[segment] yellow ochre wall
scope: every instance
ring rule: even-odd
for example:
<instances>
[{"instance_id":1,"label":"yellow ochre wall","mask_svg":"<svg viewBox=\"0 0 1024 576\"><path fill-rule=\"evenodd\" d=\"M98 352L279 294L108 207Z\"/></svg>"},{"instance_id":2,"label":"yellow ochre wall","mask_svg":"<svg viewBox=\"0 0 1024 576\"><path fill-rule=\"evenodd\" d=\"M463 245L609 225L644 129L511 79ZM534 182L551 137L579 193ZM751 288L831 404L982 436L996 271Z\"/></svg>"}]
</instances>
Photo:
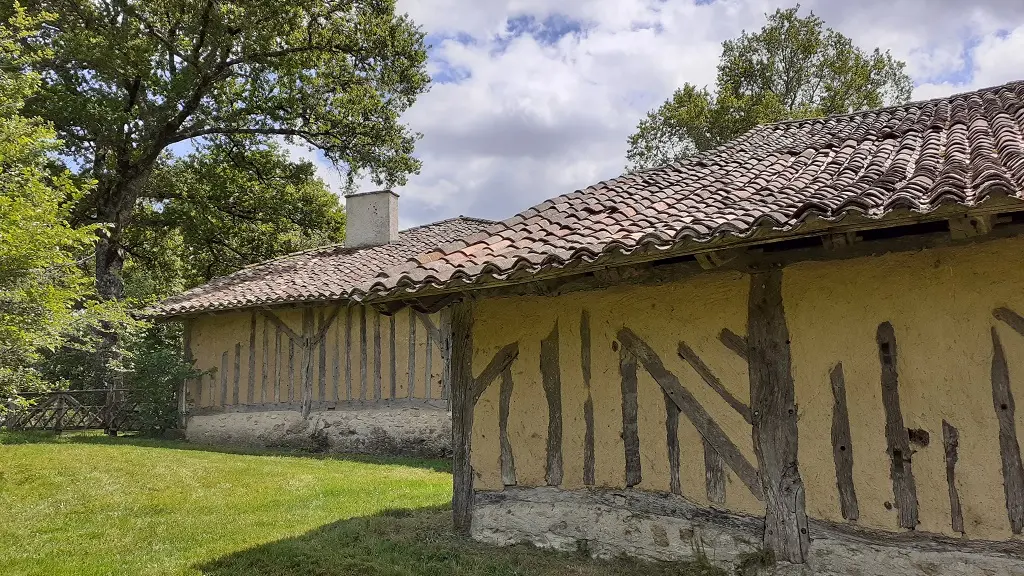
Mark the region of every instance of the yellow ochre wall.
<instances>
[{"instance_id":1,"label":"yellow ochre wall","mask_svg":"<svg viewBox=\"0 0 1024 576\"><path fill-rule=\"evenodd\" d=\"M886 448L877 329L886 320L895 328L901 407L906 428L928 431L928 446L912 445L921 531L960 536L952 531L942 428L943 419L958 428L960 437L956 472L966 538L1003 540L1011 537L1003 489L999 440L992 390L993 326L998 332L1007 357L1013 395L1024 400L1024 337L993 317L993 310L1004 306L1024 315L1024 239L1016 238L971 245L840 261L795 264L784 269L783 298L791 340L792 367L799 418L799 463L809 516L842 523L831 437L833 397L828 373L839 362L843 362L854 455L853 475L862 526L899 531ZM473 374L479 374L502 346L518 341L520 354L511 367L514 384L507 427L519 486L544 486L548 411L540 370L540 342L558 325L563 429L564 489L583 487L585 389L582 376L580 318L585 309L590 317L597 487L625 487L619 355L612 347L618 330L626 326L652 347L664 364L696 398L755 467L751 427L677 355L678 342L685 341L738 400L749 403L747 363L718 340L723 328L745 335L750 276L736 272L716 272L661 286L627 286L555 297L522 297L482 300L475 305ZM664 393L642 366L638 366L638 417L643 481L635 488L668 492L669 472ZM491 384L475 407L472 444L472 463L477 490L502 490L498 419L499 385ZM679 419L681 495L707 506L702 440L683 414ZM726 509L761 515L765 508L727 466ZM1017 428L1024 435L1024 409L1017 409Z\"/></svg>"},{"instance_id":2,"label":"yellow ochre wall","mask_svg":"<svg viewBox=\"0 0 1024 576\"><path fill-rule=\"evenodd\" d=\"M447 400L447 393L442 384L443 358L439 332L432 332L428 325L440 331L440 314L424 315L405 309L390 318L364 306L342 306L320 345L313 346L312 403L404 399L412 398L427 400ZM297 405L302 399L302 346L260 312L246 311L228 314L205 316L190 320L190 348L197 368L208 374L188 384L188 402L194 408L211 408L256 405ZM296 334L302 335L303 309L277 309L272 312ZM329 320L334 307L314 308L314 333ZM251 395L249 383L250 348L255 356ZM234 393L236 350L238 354L238 395ZM289 353L291 344L295 349L290 371ZM379 380L375 360L378 356L380 360ZM391 359L392 339L394 343L394 368ZM364 313L366 330L363 339L362 326ZM392 379L396 390L392 396Z\"/></svg>"}]
</instances>

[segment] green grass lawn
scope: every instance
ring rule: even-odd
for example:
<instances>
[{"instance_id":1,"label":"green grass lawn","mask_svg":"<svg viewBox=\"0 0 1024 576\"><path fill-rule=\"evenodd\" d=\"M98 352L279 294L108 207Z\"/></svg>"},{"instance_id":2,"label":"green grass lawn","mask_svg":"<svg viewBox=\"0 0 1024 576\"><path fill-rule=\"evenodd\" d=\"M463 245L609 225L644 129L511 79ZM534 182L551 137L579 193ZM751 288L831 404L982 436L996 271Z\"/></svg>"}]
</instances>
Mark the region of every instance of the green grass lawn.
<instances>
[{"instance_id":1,"label":"green grass lawn","mask_svg":"<svg viewBox=\"0 0 1024 576\"><path fill-rule=\"evenodd\" d=\"M464 540L452 533L450 519L451 478L446 462L405 459L323 458L287 453L233 453L175 442L76 434L60 437L0 432L0 574L53 575L316 575L437 575L494 576L571 574L593 576L640 574L695 576L721 574L717 570L699 565L639 564L624 560L603 562L521 546L500 549Z\"/></svg>"}]
</instances>

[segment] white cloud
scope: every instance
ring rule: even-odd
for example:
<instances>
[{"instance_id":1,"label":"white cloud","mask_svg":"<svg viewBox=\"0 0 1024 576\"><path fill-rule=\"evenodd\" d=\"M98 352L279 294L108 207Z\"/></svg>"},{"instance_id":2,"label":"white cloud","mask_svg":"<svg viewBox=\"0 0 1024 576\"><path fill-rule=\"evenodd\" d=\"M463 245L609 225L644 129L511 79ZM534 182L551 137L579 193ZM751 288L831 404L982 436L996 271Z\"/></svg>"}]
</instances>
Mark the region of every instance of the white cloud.
<instances>
[{"instance_id":1,"label":"white cloud","mask_svg":"<svg viewBox=\"0 0 1024 576\"><path fill-rule=\"evenodd\" d=\"M459 71L451 83L436 83L409 111L404 120L425 136L416 149L424 170L401 189L403 226L461 214L503 218L542 200L619 174L625 163L626 139L642 116L684 82L713 85L721 41L761 27L764 13L793 4L776 0L721 0L698 6L691 0L494 0L399 0L399 9L408 12L435 39L430 67L436 78L452 70ZM914 97L927 98L1024 77L1024 3L1019 0L980 0L965 5L961 0L807 0L802 4L864 48L879 47L908 62L908 71L918 84ZM550 37L535 30L551 15L581 23L582 30L566 34L553 43L537 39ZM509 22L523 16L534 17L532 32L512 38L507 34ZM335 172L331 186L341 183Z\"/></svg>"}]
</instances>

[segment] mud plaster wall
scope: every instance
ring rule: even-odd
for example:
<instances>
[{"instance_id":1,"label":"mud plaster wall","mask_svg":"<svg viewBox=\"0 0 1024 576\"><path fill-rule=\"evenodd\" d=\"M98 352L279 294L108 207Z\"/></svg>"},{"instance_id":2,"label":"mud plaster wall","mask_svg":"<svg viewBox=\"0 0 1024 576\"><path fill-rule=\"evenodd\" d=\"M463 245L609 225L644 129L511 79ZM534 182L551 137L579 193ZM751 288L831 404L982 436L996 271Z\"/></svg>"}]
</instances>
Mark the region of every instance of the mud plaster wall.
<instances>
[{"instance_id":1,"label":"mud plaster wall","mask_svg":"<svg viewBox=\"0 0 1024 576\"><path fill-rule=\"evenodd\" d=\"M742 334L745 330L748 284L747 277L738 273L718 273L698 277L688 282L656 287L625 287L566 296L484 300L478 303L474 331L474 373L479 373L502 346L518 340L520 354L512 366L514 386L509 413L508 432L519 486L544 486L547 421L548 417L539 364L540 340L549 335L557 320L559 331L559 357L562 393L564 488L582 487L585 428L582 409L585 401L580 348L580 318L584 307L590 314L592 362L591 392L594 406L595 478L597 487L625 487L625 458L622 437L622 398L620 389L619 354L611 348L617 331L626 324L649 344L709 411L748 459L754 462L750 426L712 390L703 384L696 373L675 354L679 340L693 347L735 396L746 402L749 389L745 363L718 342L718 332L725 327ZM663 391L642 369L638 371L639 432L641 443L642 489L668 491L670 479L666 442L666 412ZM501 489L498 429L499 385L491 384L476 405L472 445L472 460L477 490ZM695 428L684 418L679 419L681 488L684 495L699 503L708 503L705 487L703 445ZM732 473L727 474L726 505L732 509L761 514L763 506Z\"/></svg>"},{"instance_id":2,"label":"mud plaster wall","mask_svg":"<svg viewBox=\"0 0 1024 576\"><path fill-rule=\"evenodd\" d=\"M836 495L832 448L828 440L832 401L827 371L842 360L849 401L854 460L854 476L862 524L896 531L898 514L884 505L893 501L885 443L876 329L883 320L893 323L897 340L900 401L906 428L927 430L930 440L928 446L912 445L920 518L918 530L955 535L951 527L942 432L943 418L959 429L959 459L956 469L966 537L999 540L1010 536L991 383L993 347L991 330L994 325L1005 349L1013 394L1018 399L1024 398L1024 337L993 318L993 309L1004 306L1024 313L1024 240L1012 239L967 247L891 255L831 264L802 264L785 269L784 296L792 340L793 370L800 416L800 466L806 488L808 515L841 521ZM1017 430L1024 430L1024 412L1017 410Z\"/></svg>"},{"instance_id":3,"label":"mud plaster wall","mask_svg":"<svg viewBox=\"0 0 1024 576\"><path fill-rule=\"evenodd\" d=\"M929 445L912 444L921 531L959 536L952 530L941 425L944 418L960 430L960 442L956 475L967 539L1005 540L1011 536L1004 495L997 422L992 398L992 326L996 327L1006 353L1013 395L1024 399L1024 337L993 318L993 309L1004 306L1024 314L1024 239L1009 239L973 245L842 261L793 265L785 270L783 288L799 414L799 459L808 516L842 523L831 437L833 399L828 373L837 362L843 361L854 452L853 480L860 510L859 526L899 531L889 474L876 333L880 322L891 321L896 334L900 400L905 426L928 432ZM746 331L748 275L721 271L662 286L627 286L554 298L526 297L485 300L477 304L474 329L474 374L478 374L502 346L518 340L520 353L511 368L514 383L507 429L519 487L544 486L548 411L539 364L540 341L558 324L563 429L564 489L583 486L584 402L586 397L581 370L579 323L584 308L590 314L592 357L591 394L594 402L596 486L614 488L626 486L619 354L611 348L617 331L625 325L647 342L755 467L750 426L677 355L678 342L685 341L739 401L749 401L747 363L717 340L723 327L743 336ZM664 398L660 388L641 366L638 370L638 417L643 489L667 492L669 483ZM471 458L477 490L501 490L498 414L499 386L494 382L476 404ZM707 504L702 441L685 416L679 418L681 495L698 504ZM727 467L725 509L762 515L763 506ZM1016 414L1017 429L1024 429L1024 409Z\"/></svg>"},{"instance_id":4,"label":"mud plaster wall","mask_svg":"<svg viewBox=\"0 0 1024 576\"><path fill-rule=\"evenodd\" d=\"M312 402L317 403L336 403L409 399L443 400L446 395L442 381L444 362L439 334L428 329L440 330L440 313L428 316L404 310L389 318L367 308L343 306L320 344L313 346ZM194 409L235 408L249 406L296 405L302 400L303 349L300 341L295 341L262 314L246 312L201 317L191 321L191 352L197 368L208 373L187 385L189 408ZM295 333L302 336L303 310L276 309L272 312ZM313 309L314 332L329 319L334 306ZM253 354L253 376L250 389L250 349ZM394 344L394 365L392 361L392 340ZM362 329L365 314L365 339Z\"/></svg>"}]
</instances>

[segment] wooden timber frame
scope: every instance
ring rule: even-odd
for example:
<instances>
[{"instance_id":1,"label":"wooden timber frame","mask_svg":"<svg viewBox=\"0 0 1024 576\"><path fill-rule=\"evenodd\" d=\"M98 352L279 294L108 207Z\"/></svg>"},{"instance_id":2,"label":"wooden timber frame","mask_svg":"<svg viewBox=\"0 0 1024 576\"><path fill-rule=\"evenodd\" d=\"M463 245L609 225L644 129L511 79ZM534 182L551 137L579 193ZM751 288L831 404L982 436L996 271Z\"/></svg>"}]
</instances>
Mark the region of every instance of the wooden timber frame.
<instances>
[{"instance_id":1,"label":"wooden timber frame","mask_svg":"<svg viewBox=\"0 0 1024 576\"><path fill-rule=\"evenodd\" d=\"M513 385L505 370L518 352L504 355L507 362L496 367L501 351L479 377L473 377L473 300L517 296L554 296L583 291L601 290L622 284L655 285L682 281L712 269L741 271L751 276L746 337L724 329L719 337L724 345L749 363L750 406L723 394L725 400L751 424L757 468L746 462L714 434L705 435L705 456L715 473L708 477L708 496L713 502L725 499L720 477L723 460L765 504L763 543L778 559L803 564L809 555L810 531L822 523L808 519L798 461L797 414L781 279L783 267L796 262L839 260L975 243L1024 235L1024 213L1017 204L1012 215L991 213L992 225L979 234L964 236L956 224L939 231L935 225L946 223L934 217L889 223L887 234L868 237L847 229L841 242L831 235L819 234L774 241L769 251L757 244L729 250L728 258L698 258L692 254L661 256L590 268L556 271L541 276L488 284L452 293L437 291L373 304L386 315L406 307L428 314L447 308L451 332L450 376L454 458L453 522L458 532L469 533L474 499L471 447L474 405L488 382L501 376L506 392ZM689 420L705 421L702 414L645 343L625 327L618 333L625 412L629 411L636 371L642 365L665 390L668 419L690 412ZM833 432L837 474L848 477L849 425L841 420ZM724 389L685 343L680 343L680 354L720 396ZM624 417L627 486L641 482L638 463L631 464L631 418ZM845 388L840 364L830 373L837 414L846 415ZM878 336L884 390L895 389L887 373L889 328L883 325ZM916 496L908 482L900 523L908 529L916 525ZM1000 399L1002 363L997 341L993 375L997 409L1013 404ZM956 431L949 426L944 434L951 485L955 465ZM581 330L585 379L589 385L589 317L584 313ZM859 516L855 493L843 490L843 516L850 522ZM1020 532L1023 506L1008 494L1007 499L1015 534ZM561 465L549 442L547 483L552 484L552 462ZM514 465L507 470L503 461L502 477L508 487L514 484ZM1016 483L1021 465L1016 461L1004 465ZM593 483L593 469L585 456L584 484ZM950 500L958 503L959 497L951 487ZM1016 443L1007 431L1005 444ZM553 406L557 399L552 393L547 402ZM671 436L673 423L669 420L667 434ZM903 439L893 438L899 449ZM954 529L960 524L954 513ZM886 228L876 222L872 229Z\"/></svg>"}]
</instances>

